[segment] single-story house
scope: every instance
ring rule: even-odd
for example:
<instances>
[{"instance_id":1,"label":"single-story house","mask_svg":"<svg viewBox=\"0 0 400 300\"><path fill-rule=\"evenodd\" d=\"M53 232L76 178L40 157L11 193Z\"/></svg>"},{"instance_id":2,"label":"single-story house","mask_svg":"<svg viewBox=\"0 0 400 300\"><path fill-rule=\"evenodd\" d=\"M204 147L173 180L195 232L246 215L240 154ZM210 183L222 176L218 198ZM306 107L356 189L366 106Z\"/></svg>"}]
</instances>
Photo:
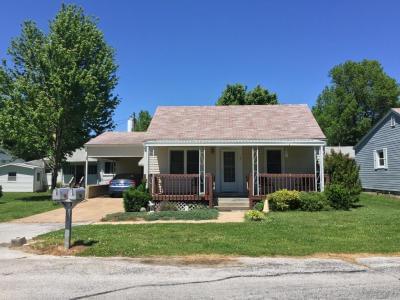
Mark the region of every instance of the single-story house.
<instances>
[{"instance_id":1,"label":"single-story house","mask_svg":"<svg viewBox=\"0 0 400 300\"><path fill-rule=\"evenodd\" d=\"M3 192L34 192L41 191L45 189L44 180L44 168L40 165L37 164L37 161L33 161L31 162L13 162L6 164L0 166L0 186L2 186Z\"/></svg>"},{"instance_id":2,"label":"single-story house","mask_svg":"<svg viewBox=\"0 0 400 300\"><path fill-rule=\"evenodd\" d=\"M307 105L245 105L241 106L166 106L157 108L147 132L107 132L89 141L85 146L89 158L108 158L115 161L117 170L122 168L132 170L140 163L143 164L145 177L154 201L168 200L173 201L206 201L211 207L217 198L223 196L249 198L250 204L275 191L284 188L308 191L324 190L323 156L326 139Z\"/></svg>"},{"instance_id":3,"label":"single-story house","mask_svg":"<svg viewBox=\"0 0 400 300\"><path fill-rule=\"evenodd\" d=\"M360 177L363 189L370 191L377 191L395 193L400 193L400 108L392 108L355 146L355 157L360 169Z\"/></svg>"}]
</instances>

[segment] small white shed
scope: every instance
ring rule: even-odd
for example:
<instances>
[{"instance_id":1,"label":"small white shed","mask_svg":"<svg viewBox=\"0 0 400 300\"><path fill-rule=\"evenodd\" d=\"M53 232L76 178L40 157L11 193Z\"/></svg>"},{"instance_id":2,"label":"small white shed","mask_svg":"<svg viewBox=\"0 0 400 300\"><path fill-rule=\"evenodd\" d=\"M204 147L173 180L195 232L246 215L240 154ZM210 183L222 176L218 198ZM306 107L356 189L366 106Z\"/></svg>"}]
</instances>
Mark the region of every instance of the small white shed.
<instances>
[{"instance_id":1,"label":"small white shed","mask_svg":"<svg viewBox=\"0 0 400 300\"><path fill-rule=\"evenodd\" d=\"M8 163L0 166L0 185L2 186L3 192L35 192L43 190L44 172L44 168L42 167L27 163Z\"/></svg>"}]
</instances>

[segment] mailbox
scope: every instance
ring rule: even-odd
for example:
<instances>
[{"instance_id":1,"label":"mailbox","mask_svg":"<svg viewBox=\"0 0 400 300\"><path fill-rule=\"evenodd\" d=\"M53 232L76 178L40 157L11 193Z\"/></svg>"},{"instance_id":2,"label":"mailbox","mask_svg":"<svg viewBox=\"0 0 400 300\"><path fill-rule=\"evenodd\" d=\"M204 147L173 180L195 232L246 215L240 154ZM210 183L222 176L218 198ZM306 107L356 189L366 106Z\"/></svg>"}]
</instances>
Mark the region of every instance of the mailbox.
<instances>
[{"instance_id":1,"label":"mailbox","mask_svg":"<svg viewBox=\"0 0 400 300\"><path fill-rule=\"evenodd\" d=\"M70 188L68 196L69 200L74 201L79 201L84 200L85 196L85 188Z\"/></svg>"},{"instance_id":2,"label":"mailbox","mask_svg":"<svg viewBox=\"0 0 400 300\"><path fill-rule=\"evenodd\" d=\"M57 188L53 190L52 197L53 200L58 202L68 200L69 188Z\"/></svg>"}]
</instances>

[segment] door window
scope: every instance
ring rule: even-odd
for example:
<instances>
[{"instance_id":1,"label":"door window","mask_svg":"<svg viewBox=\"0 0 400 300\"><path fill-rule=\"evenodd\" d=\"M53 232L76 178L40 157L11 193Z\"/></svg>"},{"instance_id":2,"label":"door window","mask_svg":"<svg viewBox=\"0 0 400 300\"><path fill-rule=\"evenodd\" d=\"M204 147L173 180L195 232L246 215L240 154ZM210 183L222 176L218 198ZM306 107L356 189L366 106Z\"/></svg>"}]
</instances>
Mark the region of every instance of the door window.
<instances>
[{"instance_id":1,"label":"door window","mask_svg":"<svg viewBox=\"0 0 400 300\"><path fill-rule=\"evenodd\" d=\"M224 173L224 182L235 182L235 152L230 152L226 151L228 152L223 152Z\"/></svg>"},{"instance_id":2,"label":"door window","mask_svg":"<svg viewBox=\"0 0 400 300\"><path fill-rule=\"evenodd\" d=\"M198 174L199 172L199 151L195 150L188 150L187 153L187 174Z\"/></svg>"},{"instance_id":3,"label":"door window","mask_svg":"<svg viewBox=\"0 0 400 300\"><path fill-rule=\"evenodd\" d=\"M182 150L178 151L170 151L170 173L173 174L184 174L184 151Z\"/></svg>"}]
</instances>

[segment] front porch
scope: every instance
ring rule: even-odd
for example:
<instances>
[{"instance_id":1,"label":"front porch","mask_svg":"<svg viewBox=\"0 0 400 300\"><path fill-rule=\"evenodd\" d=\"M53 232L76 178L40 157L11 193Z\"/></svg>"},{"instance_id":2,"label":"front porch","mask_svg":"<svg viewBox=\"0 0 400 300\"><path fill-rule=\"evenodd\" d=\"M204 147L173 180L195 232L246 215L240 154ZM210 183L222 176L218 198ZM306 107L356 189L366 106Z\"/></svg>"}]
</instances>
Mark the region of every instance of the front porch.
<instances>
[{"instance_id":1,"label":"front porch","mask_svg":"<svg viewBox=\"0 0 400 300\"><path fill-rule=\"evenodd\" d=\"M150 191L154 201L198 201L207 202L209 207L213 207L219 197L245 197L249 199L249 208L269 194L277 190L284 189L303 191L319 191L323 190L325 180L323 172L323 162L319 159L323 150L323 145L269 145L255 146L245 145L241 146L235 145L186 147L178 146L145 146L145 173L147 177Z\"/></svg>"}]
</instances>

